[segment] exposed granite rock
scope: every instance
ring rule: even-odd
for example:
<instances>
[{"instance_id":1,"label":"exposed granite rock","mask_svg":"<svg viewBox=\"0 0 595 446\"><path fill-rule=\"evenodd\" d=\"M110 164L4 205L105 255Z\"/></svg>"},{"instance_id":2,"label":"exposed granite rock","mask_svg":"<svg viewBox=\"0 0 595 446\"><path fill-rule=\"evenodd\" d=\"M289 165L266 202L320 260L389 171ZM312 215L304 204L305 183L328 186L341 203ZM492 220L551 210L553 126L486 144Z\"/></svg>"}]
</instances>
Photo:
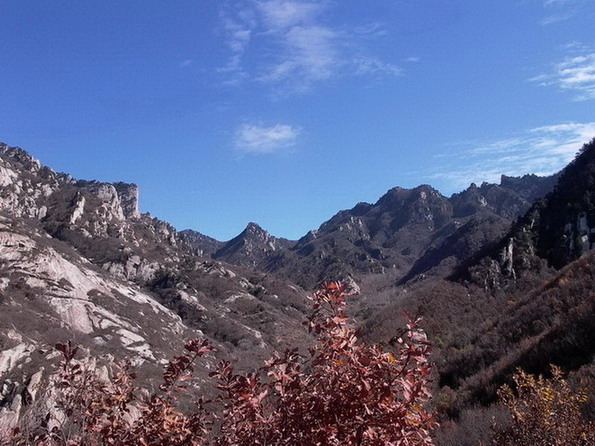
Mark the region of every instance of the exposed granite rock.
<instances>
[{"instance_id":1,"label":"exposed granite rock","mask_svg":"<svg viewBox=\"0 0 595 446\"><path fill-rule=\"evenodd\" d=\"M273 253L284 248L289 248L294 243L287 240L274 237L255 223L250 222L244 230L238 236L224 244L224 245L211 255L214 259L221 260L238 265L249 267L259 267L266 263Z\"/></svg>"},{"instance_id":2,"label":"exposed granite rock","mask_svg":"<svg viewBox=\"0 0 595 446\"><path fill-rule=\"evenodd\" d=\"M273 350L283 350L290 345L305 342L302 324L306 308L304 291L292 284L233 266L197 257L196 249L169 224L138 210L138 186L127 184L77 180L44 167L21 149L0 145L0 382L5 383L0 401L2 423L14 424L26 409L23 398L36 399L36 393L29 383L48 378L37 375L40 364L50 364L57 359L52 347L57 342L76 339L87 357L102 357L104 364L125 358L142 365L147 381L154 381L160 374L164 361L181 348L186 338L201 337L209 338L221 359L235 359L249 369L271 356ZM205 378L214 360L209 359L196 371Z\"/></svg>"},{"instance_id":3,"label":"exposed granite rock","mask_svg":"<svg viewBox=\"0 0 595 446\"><path fill-rule=\"evenodd\" d=\"M559 269L595 248L595 202L593 191L593 185L595 181L595 140L583 146L579 156L560 173L556 187L542 199L533 204L526 214L518 220L503 240L476 264L460 272L457 277L470 278L477 283L486 283L491 287L499 286L527 275L538 275L548 267Z\"/></svg>"},{"instance_id":4,"label":"exposed granite rock","mask_svg":"<svg viewBox=\"0 0 595 446\"><path fill-rule=\"evenodd\" d=\"M128 219L135 219L140 217L139 196L139 190L138 185L119 182L113 184L119 196L124 216Z\"/></svg>"}]
</instances>

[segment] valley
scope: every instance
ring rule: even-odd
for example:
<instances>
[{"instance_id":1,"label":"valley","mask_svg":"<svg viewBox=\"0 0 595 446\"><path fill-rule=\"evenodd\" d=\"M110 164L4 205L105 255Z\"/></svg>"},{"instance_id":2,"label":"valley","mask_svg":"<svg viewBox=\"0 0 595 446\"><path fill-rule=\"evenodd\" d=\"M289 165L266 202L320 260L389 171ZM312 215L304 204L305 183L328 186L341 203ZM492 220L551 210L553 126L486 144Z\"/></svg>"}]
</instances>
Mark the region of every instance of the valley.
<instances>
[{"instance_id":1,"label":"valley","mask_svg":"<svg viewBox=\"0 0 595 446\"><path fill-rule=\"evenodd\" d=\"M432 406L443 425L436 438L437 446L477 445L481 435L466 435L471 426L484 433L489 431L489 413L495 408L497 388L508 382L517 366L531 373L548 373L550 364L559 365L575 384L588 387L591 407L595 407L595 253L595 140L586 144L573 162L553 176L501 177L500 184L474 184L448 198L428 185L390 189L374 203L361 203L340 212L296 241L277 238L253 222L230 241L219 241L191 229L182 230L139 210L139 188L134 184L78 180L43 165L21 148L0 145L0 430L15 427L35 400L35 385L47 379L58 358L53 345L70 340L81 346L82 355L107 373L110 362L127 359L138 368L141 386L153 387L167 362L190 338L206 338L215 349L195 370L207 395L215 393L207 378L219 360L231 360L239 370L253 370L276 353L295 346L305 353L312 341L303 325L310 311L308 296L324 282L343 282L349 289L348 313L356 319L360 338L389 347L404 325L403 309L419 317L433 347L434 383Z\"/></svg>"}]
</instances>

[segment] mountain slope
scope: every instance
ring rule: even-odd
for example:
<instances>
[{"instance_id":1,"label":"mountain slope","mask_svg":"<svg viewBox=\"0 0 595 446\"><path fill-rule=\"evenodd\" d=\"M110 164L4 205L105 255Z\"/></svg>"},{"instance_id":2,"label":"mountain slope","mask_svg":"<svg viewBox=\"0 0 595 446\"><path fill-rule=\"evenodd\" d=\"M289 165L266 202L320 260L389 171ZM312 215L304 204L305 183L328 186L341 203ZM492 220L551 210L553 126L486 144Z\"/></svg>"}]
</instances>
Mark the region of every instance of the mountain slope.
<instances>
[{"instance_id":1,"label":"mountain slope","mask_svg":"<svg viewBox=\"0 0 595 446\"><path fill-rule=\"evenodd\" d=\"M519 279L540 271L549 266L558 269L578 258L595 247L595 140L585 144L574 161L563 170L554 189L542 199L536 202L529 210L514 226L503 240L475 265L460 271L456 277L466 278L484 286L495 286Z\"/></svg>"},{"instance_id":2,"label":"mountain slope","mask_svg":"<svg viewBox=\"0 0 595 446\"><path fill-rule=\"evenodd\" d=\"M88 355L100 357L104 355L120 358L127 356L146 367L149 381L158 377L163 361L183 345L184 338L201 337L209 339L216 348L216 358L234 360L242 368L250 369L260 364L276 350L283 350L290 345L303 345L309 342L302 325L306 308L305 293L297 286L264 274L197 256L196 251L171 225L138 211L138 189L135 185L76 180L45 167L21 149L0 144L0 212L4 219L0 228L0 263L3 294L0 300L0 348L0 377L13 383L1 389L0 404L13 414L2 419L14 419L21 409L18 396L31 377L52 352L54 343L71 339L84 345ZM39 350L47 352L41 356L34 353Z\"/></svg>"},{"instance_id":3,"label":"mountain slope","mask_svg":"<svg viewBox=\"0 0 595 446\"><path fill-rule=\"evenodd\" d=\"M565 372L571 373L573 383L582 382L590 391L589 398L595 403L595 349L595 325L595 245L591 242L593 198L595 191L595 140L585 145L575 160L561 172L553 191L535 203L501 239L480 247L477 258L468 258L467 264L448 280L438 280L430 277L405 283L394 289L392 303L368 317L362 333L371 341L380 342L395 333L401 322L400 313L403 309L424 316L424 327L435 347L434 361L437 365L437 399L439 409L446 415L458 417L464 410L468 417L473 405L493 403L498 387L508 380L516 367L521 367L532 373L548 374L550 363L560 365ZM450 237L446 241L456 247L458 239ZM486 416L477 408L477 417ZM452 444L477 444L468 442Z\"/></svg>"},{"instance_id":4,"label":"mountain slope","mask_svg":"<svg viewBox=\"0 0 595 446\"><path fill-rule=\"evenodd\" d=\"M240 234L223 245L212 254L212 258L237 265L261 269L271 256L279 250L290 248L294 243L288 240L272 236L258 225L252 221Z\"/></svg>"},{"instance_id":5,"label":"mountain slope","mask_svg":"<svg viewBox=\"0 0 595 446\"><path fill-rule=\"evenodd\" d=\"M156 301L153 296L141 290L137 285L115 278L108 273L94 266L66 244L52 238L39 226L20 219L3 215L0 219L0 373L3 384L0 390L0 427L6 429L16 423L24 408L36 394L38 385L46 385L52 362L56 360L54 344L72 339L83 348L84 355L98 358L98 367L115 360L128 360L142 368L143 377L157 377L167 360L186 338L200 336L201 332L188 328L176 314ZM150 384L143 378L143 385Z\"/></svg>"},{"instance_id":6,"label":"mountain slope","mask_svg":"<svg viewBox=\"0 0 595 446\"><path fill-rule=\"evenodd\" d=\"M390 190L374 204L361 203L349 210L341 211L314 231L310 232L291 247L279 250L269 257L263 269L285 276L309 289L327 278L353 277L390 272L391 277L396 277L403 283L424 272L443 277L450 273L464 260L476 253L488 243L496 241L506 232L513 220L526 211L535 199L540 197L552 188L557 177L540 178L533 174L521 178L503 177L500 185L483 183L480 188L472 184L466 191L448 198L426 185L411 189L395 188Z\"/></svg>"}]
</instances>

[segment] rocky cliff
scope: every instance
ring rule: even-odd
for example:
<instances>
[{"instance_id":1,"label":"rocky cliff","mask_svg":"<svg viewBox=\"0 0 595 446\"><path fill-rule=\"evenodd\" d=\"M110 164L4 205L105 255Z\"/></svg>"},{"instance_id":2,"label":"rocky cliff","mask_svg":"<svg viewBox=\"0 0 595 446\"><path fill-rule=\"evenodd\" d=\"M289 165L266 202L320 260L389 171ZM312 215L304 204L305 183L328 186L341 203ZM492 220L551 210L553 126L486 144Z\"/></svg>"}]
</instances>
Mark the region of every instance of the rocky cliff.
<instances>
[{"instance_id":1,"label":"rocky cliff","mask_svg":"<svg viewBox=\"0 0 595 446\"><path fill-rule=\"evenodd\" d=\"M202 337L210 340L217 350L216 357L235 360L242 367L254 367L277 350L305 341L302 323L306 309L304 292L292 283L202 257L171 225L139 211L138 186L127 184L77 180L43 166L21 149L0 144L0 377L4 384L0 390L0 417L3 423L14 424L24 409L24 392L33 392L32 382L47 386L50 360L56 356L52 345L72 339L81 345L87 357L104 358L103 362L127 358L144 369L143 375L149 382L158 377L165 361L189 338ZM213 365L214 357L203 365Z\"/></svg>"},{"instance_id":2,"label":"rocky cliff","mask_svg":"<svg viewBox=\"0 0 595 446\"><path fill-rule=\"evenodd\" d=\"M518 221L504 238L475 265L461 272L459 276L467 278L486 287L496 287L522 278L530 274L536 274L549 267L559 269L595 248L595 197L594 193L595 177L595 139L584 146L576 159L563 170L554 189L542 199L537 201Z\"/></svg>"},{"instance_id":3,"label":"rocky cliff","mask_svg":"<svg viewBox=\"0 0 595 446\"><path fill-rule=\"evenodd\" d=\"M394 188L390 190L374 204L361 203L349 210L339 212L315 231L311 231L294 244L269 251L264 261L254 263L262 269L282 275L308 288L314 287L321 281L331 278L358 277L374 274L381 274L403 283L423 274L444 277L451 273L467 259L471 258L487 245L496 242L508 229L514 220L525 212L534 200L551 190L556 180L556 176L544 178L529 174L521 178L503 177L500 185L483 183L480 187L472 184L467 190L448 198L426 184L413 189ZM231 256L228 261L235 262Z\"/></svg>"},{"instance_id":4,"label":"rocky cliff","mask_svg":"<svg viewBox=\"0 0 595 446\"><path fill-rule=\"evenodd\" d=\"M239 235L226 243L211 255L215 259L225 261L229 263L253 268L262 269L269 259L277 252L281 250L290 248L293 244L293 242L280 238L274 237L255 223L251 222L247 226Z\"/></svg>"}]
</instances>

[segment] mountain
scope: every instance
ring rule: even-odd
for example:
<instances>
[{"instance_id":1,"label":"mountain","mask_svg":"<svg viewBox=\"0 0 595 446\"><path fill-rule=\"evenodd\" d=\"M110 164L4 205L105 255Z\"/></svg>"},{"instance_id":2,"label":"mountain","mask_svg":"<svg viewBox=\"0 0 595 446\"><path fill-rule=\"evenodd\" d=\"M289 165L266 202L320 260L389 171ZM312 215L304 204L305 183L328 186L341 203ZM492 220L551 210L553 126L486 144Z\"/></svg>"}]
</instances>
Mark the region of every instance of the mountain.
<instances>
[{"instance_id":1,"label":"mountain","mask_svg":"<svg viewBox=\"0 0 595 446\"><path fill-rule=\"evenodd\" d=\"M470 377L480 372L491 381L501 380L513 367L520 366L529 370L542 371L552 362L566 369L577 370L584 366L594 371L595 321L595 251L595 139L584 146L574 161L563 170L553 191L537 202L512 228L500 243L474 265L470 266L459 276L487 289L489 294L506 296L507 300L502 312L480 331L476 332L474 343L483 347L473 349L450 361L450 371L445 374L451 382L465 381L468 387L476 387L475 391L489 396L490 392L475 383ZM506 345L506 351L501 351L497 345ZM485 350L492 351L490 355L485 355Z\"/></svg>"},{"instance_id":2,"label":"mountain","mask_svg":"<svg viewBox=\"0 0 595 446\"><path fill-rule=\"evenodd\" d=\"M543 177L528 175L516 178L502 175L500 185L485 183L478 187L473 183L467 190L448 198L426 184L410 190L398 187L390 190L374 204L360 203L350 210L340 211L316 230L311 231L296 242L272 236L255 223L249 223L244 231L228 242L220 242L190 230L182 231L184 238L200 255L233 264L276 274L310 289L327 280L366 276L372 274L385 274L403 283L428 272L441 277L453 272L463 261L476 253L487 244L498 240L509 228L512 222L526 211L534 201L549 192L557 180L557 176Z\"/></svg>"},{"instance_id":3,"label":"mountain","mask_svg":"<svg viewBox=\"0 0 595 446\"><path fill-rule=\"evenodd\" d=\"M306 293L292 283L258 272L204 258L169 224L138 211L138 186L77 180L43 166L21 149L0 144L0 269L1 273L0 322L0 374L6 383L0 390L1 419L14 421L20 410L19 396L27 389L32 375L43 368L47 359L54 357L53 344L71 339L82 345L88 357L129 359L146 370L145 378L150 381L158 377L165 361L190 337L208 338L217 350L216 358L233 360L245 368L254 368L275 351L308 342L302 327L306 309ZM48 380L45 372L35 379Z\"/></svg>"},{"instance_id":4,"label":"mountain","mask_svg":"<svg viewBox=\"0 0 595 446\"><path fill-rule=\"evenodd\" d=\"M555 176L545 178L528 175L522 178L502 177L500 185L483 183L479 188L473 184L466 190L448 199L429 186L423 185L413 189L394 188L390 190L374 204L360 203L351 209L339 212L315 231L311 231L295 243L269 252L264 261L257 262L261 269L281 275L307 288L315 287L319 283L330 278L355 277L373 274L385 274L403 283L420 274L431 272L438 276L444 276L451 272L462 262L487 244L495 241L506 232L513 220L524 213L531 205L534 199L541 197L552 188L556 180ZM230 262L235 263L234 258L227 258Z\"/></svg>"},{"instance_id":5,"label":"mountain","mask_svg":"<svg viewBox=\"0 0 595 446\"><path fill-rule=\"evenodd\" d=\"M242 266L261 269L271 256L279 250L290 248L294 243L288 240L274 237L255 223L251 222L247 226L239 235L226 243L211 255L215 259Z\"/></svg>"},{"instance_id":6,"label":"mountain","mask_svg":"<svg viewBox=\"0 0 595 446\"><path fill-rule=\"evenodd\" d=\"M392 288L393 302L367 317L361 333L370 341L381 342L397 332L402 320L400 312L404 309L414 314L423 314L425 327L435 347L434 360L437 366L436 399L438 409L445 419L454 417L461 432L478 432L477 422L487 430L490 425L480 421L495 415L484 407L494 403L497 388L508 381L516 368L520 367L531 373L549 374L549 365L554 363L570 374L572 386L586 388L591 407L595 402L595 324L595 245L592 240L595 184L595 140L585 145L574 161L559 174L553 190L538 200L498 239L482 247L459 266L451 276L411 281ZM460 436L443 444L478 445L477 437L464 438ZM595 413L588 411L588 416L594 417Z\"/></svg>"},{"instance_id":7,"label":"mountain","mask_svg":"<svg viewBox=\"0 0 595 446\"><path fill-rule=\"evenodd\" d=\"M35 396L35 385L47 381L51 363L57 359L52 345L71 339L81 346L85 358L99 366L127 357L140 367L143 385L152 386L164 363L190 337L209 339L217 350L196 372L203 378L218 359L231 359L244 371L257 367L274 352L293 345L304 349L310 341L302 325L308 310L306 291L324 280L345 279L358 294L350 298L350 310L361 326L360 333L367 341L389 344L402 330L402 309L421 316L435 350L437 408L444 418L474 413L475 420L486 417L481 406L493 403L495 391L517 366L545 374L549 363L559 364L577 380L595 384L593 324L594 317L595 177L595 142L591 141L562 173L546 178L530 175L501 178L500 184L482 183L447 198L426 184L412 189L393 188L374 203L362 203L340 212L295 242L275 237L254 223L226 243L191 230L179 232L166 222L140 212L137 185L78 180L44 166L22 149L0 144L0 377L0 426L12 426ZM474 444L459 437L452 445ZM464 426L465 417L460 417L456 426Z\"/></svg>"},{"instance_id":8,"label":"mountain","mask_svg":"<svg viewBox=\"0 0 595 446\"><path fill-rule=\"evenodd\" d=\"M585 145L574 161L563 170L554 189L542 199L535 202L525 215L514 225L500 243L474 265L459 272L460 276L487 286L496 286L537 273L547 267L559 269L578 258L595 247L595 142Z\"/></svg>"},{"instance_id":9,"label":"mountain","mask_svg":"<svg viewBox=\"0 0 595 446\"><path fill-rule=\"evenodd\" d=\"M183 242L191 246L195 249L195 255L206 258L210 258L212 254L222 247L224 243L196 231L189 229L187 229L179 232L179 235Z\"/></svg>"}]
</instances>

